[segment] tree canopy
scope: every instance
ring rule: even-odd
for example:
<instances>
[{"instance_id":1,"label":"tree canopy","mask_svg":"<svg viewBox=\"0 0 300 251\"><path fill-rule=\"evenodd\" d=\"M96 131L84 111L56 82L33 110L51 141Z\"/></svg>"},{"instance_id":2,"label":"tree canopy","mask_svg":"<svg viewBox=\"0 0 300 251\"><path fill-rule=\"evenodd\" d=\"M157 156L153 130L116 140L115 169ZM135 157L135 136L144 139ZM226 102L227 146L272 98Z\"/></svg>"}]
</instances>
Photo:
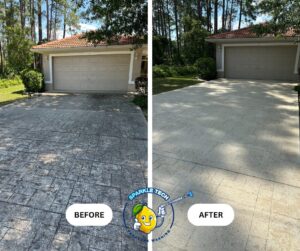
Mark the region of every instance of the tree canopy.
<instances>
[{"instance_id":1,"label":"tree canopy","mask_svg":"<svg viewBox=\"0 0 300 251\"><path fill-rule=\"evenodd\" d=\"M153 28L154 40L153 51L159 51L162 49L155 46L163 45L164 49L160 57L154 55L154 64L168 63L177 64L192 64L200 57L212 56L213 49L204 40L209 34L222 32L231 30L235 28L241 29L244 23L251 24L256 18L258 12L256 0L153 0Z\"/></svg>"},{"instance_id":2,"label":"tree canopy","mask_svg":"<svg viewBox=\"0 0 300 251\"><path fill-rule=\"evenodd\" d=\"M260 12L269 15L271 18L269 22L263 25L259 28L261 33L273 33L278 36L283 33L292 28L294 32L300 34L300 0L263 0L259 5Z\"/></svg>"},{"instance_id":3,"label":"tree canopy","mask_svg":"<svg viewBox=\"0 0 300 251\"><path fill-rule=\"evenodd\" d=\"M35 44L57 39L60 36L65 37L67 31L74 31L78 28L80 10L74 2L66 0L4 0L0 2L0 75L9 72L15 72L17 73L26 68L32 67L39 63L38 57L34 57L33 53L30 50L31 46Z\"/></svg>"},{"instance_id":4,"label":"tree canopy","mask_svg":"<svg viewBox=\"0 0 300 251\"><path fill-rule=\"evenodd\" d=\"M94 31L87 32L86 36L90 42L91 41L96 44L100 41L105 40L109 43L114 43L118 41L121 36L127 36L132 38L134 44L138 46L147 41L147 34L148 30L147 19L147 0L119 0L121 1L101 0L99 1L91 0L86 11L90 14L86 16L90 20L100 20L102 24L100 28Z\"/></svg>"}]
</instances>

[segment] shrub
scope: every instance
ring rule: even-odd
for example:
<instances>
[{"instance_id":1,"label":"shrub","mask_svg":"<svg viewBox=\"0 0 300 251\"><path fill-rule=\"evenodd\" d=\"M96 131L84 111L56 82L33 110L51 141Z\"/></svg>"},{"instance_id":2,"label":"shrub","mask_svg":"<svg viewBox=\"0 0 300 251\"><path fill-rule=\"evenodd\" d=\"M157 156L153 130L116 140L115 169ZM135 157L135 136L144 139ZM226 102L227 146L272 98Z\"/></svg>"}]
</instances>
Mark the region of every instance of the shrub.
<instances>
[{"instance_id":1,"label":"shrub","mask_svg":"<svg viewBox=\"0 0 300 251\"><path fill-rule=\"evenodd\" d=\"M9 39L7 42L7 46L6 47L8 56L7 60L8 66L14 70L15 72L19 72L31 66L33 62L34 58L33 56L33 52L31 52L32 42L29 38L30 31L31 30L27 28L23 28L16 24L12 26L6 27L6 34Z\"/></svg>"},{"instance_id":2,"label":"shrub","mask_svg":"<svg viewBox=\"0 0 300 251\"><path fill-rule=\"evenodd\" d=\"M140 95L135 95L133 100L132 101L133 103L141 108L146 119L147 119L148 103L148 97L147 95L143 95L139 94Z\"/></svg>"},{"instance_id":3,"label":"shrub","mask_svg":"<svg viewBox=\"0 0 300 251\"><path fill-rule=\"evenodd\" d=\"M7 79L12 79L16 77L17 75L14 69L6 65L4 68L4 70L2 74L3 77Z\"/></svg>"},{"instance_id":4,"label":"shrub","mask_svg":"<svg viewBox=\"0 0 300 251\"><path fill-rule=\"evenodd\" d=\"M143 95L136 95L135 97L134 95L133 103L140 107L141 107L142 110L147 110L147 106L148 102L147 100L147 96Z\"/></svg>"},{"instance_id":5,"label":"shrub","mask_svg":"<svg viewBox=\"0 0 300 251\"><path fill-rule=\"evenodd\" d=\"M22 80L27 92L38 92L42 89L43 75L40 73L36 71L32 70L25 70L21 72L21 76Z\"/></svg>"},{"instance_id":6,"label":"shrub","mask_svg":"<svg viewBox=\"0 0 300 251\"><path fill-rule=\"evenodd\" d=\"M194 66L174 66L160 65L156 65L154 66L153 67L153 77L156 78L172 77L177 76L181 76L192 75L197 74L197 68Z\"/></svg>"},{"instance_id":7,"label":"shrub","mask_svg":"<svg viewBox=\"0 0 300 251\"><path fill-rule=\"evenodd\" d=\"M11 86L14 86L22 84L22 81L20 77L18 76L13 77L15 78L9 78L11 79L6 78L4 79L0 79L0 89L7 88Z\"/></svg>"},{"instance_id":8,"label":"shrub","mask_svg":"<svg viewBox=\"0 0 300 251\"><path fill-rule=\"evenodd\" d=\"M195 63L195 65L198 71L199 77L206 80L211 80L216 78L217 77L216 64L214 59L213 58L205 57L207 58L202 58L198 59Z\"/></svg>"},{"instance_id":9,"label":"shrub","mask_svg":"<svg viewBox=\"0 0 300 251\"><path fill-rule=\"evenodd\" d=\"M197 74L197 68L195 66L191 65L187 65L185 66L174 66L174 70L177 74L177 76L182 76L193 75Z\"/></svg>"},{"instance_id":10,"label":"shrub","mask_svg":"<svg viewBox=\"0 0 300 251\"><path fill-rule=\"evenodd\" d=\"M153 77L156 78L160 78L167 77L168 75L168 73L166 73L161 65L157 65L153 66Z\"/></svg>"}]
</instances>

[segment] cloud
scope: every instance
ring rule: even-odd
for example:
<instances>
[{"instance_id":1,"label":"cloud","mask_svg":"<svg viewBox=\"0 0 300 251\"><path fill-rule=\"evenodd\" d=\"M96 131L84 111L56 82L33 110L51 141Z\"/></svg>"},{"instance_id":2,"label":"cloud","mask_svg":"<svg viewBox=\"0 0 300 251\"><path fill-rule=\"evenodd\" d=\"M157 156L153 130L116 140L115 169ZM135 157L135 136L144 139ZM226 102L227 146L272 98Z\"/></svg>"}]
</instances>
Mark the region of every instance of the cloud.
<instances>
[{"instance_id":1,"label":"cloud","mask_svg":"<svg viewBox=\"0 0 300 251\"><path fill-rule=\"evenodd\" d=\"M271 16L267 15L259 15L256 19L254 23L256 24L261 23L263 23L270 20L271 18Z\"/></svg>"},{"instance_id":2,"label":"cloud","mask_svg":"<svg viewBox=\"0 0 300 251\"><path fill-rule=\"evenodd\" d=\"M79 23L78 28L75 28L75 27L71 30L75 30L71 32L67 27L66 32L66 33L65 37L69 37L73 35L75 34L73 33L79 33L88 31L92 30L96 30L99 26L96 24L91 24ZM62 29L58 29L56 35L57 33L57 39L59 39L63 38L63 31Z\"/></svg>"},{"instance_id":3,"label":"cloud","mask_svg":"<svg viewBox=\"0 0 300 251\"><path fill-rule=\"evenodd\" d=\"M80 31L85 31L96 30L98 28L96 24L89 24L81 23L79 24L80 28Z\"/></svg>"},{"instance_id":4,"label":"cloud","mask_svg":"<svg viewBox=\"0 0 300 251\"><path fill-rule=\"evenodd\" d=\"M56 38L59 39L63 38L63 31L64 30L61 29L57 30L56 34ZM68 33L66 30L66 37L68 37Z\"/></svg>"}]
</instances>

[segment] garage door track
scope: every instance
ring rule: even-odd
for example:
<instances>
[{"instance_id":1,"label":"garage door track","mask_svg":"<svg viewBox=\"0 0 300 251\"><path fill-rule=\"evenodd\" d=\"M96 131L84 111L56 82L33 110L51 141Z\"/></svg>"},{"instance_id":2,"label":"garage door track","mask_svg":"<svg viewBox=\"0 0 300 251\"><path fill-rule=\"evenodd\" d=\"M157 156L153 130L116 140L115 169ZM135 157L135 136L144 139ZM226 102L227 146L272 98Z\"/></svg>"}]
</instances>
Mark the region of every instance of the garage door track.
<instances>
[{"instance_id":1,"label":"garage door track","mask_svg":"<svg viewBox=\"0 0 300 251\"><path fill-rule=\"evenodd\" d=\"M126 96L94 95L85 95L52 95L39 97L17 102L0 108L0 221L0 250L132 250L136 248L145 249L139 243L135 243L123 232L121 215L124 202L127 198L127 194L138 187L146 185L145 173L146 169L147 143L146 139L147 131L146 123L142 113ZM113 210L114 215L112 223L105 227L73 227L66 221L64 213L67 207L74 203L104 203L110 206Z\"/></svg>"}]
</instances>

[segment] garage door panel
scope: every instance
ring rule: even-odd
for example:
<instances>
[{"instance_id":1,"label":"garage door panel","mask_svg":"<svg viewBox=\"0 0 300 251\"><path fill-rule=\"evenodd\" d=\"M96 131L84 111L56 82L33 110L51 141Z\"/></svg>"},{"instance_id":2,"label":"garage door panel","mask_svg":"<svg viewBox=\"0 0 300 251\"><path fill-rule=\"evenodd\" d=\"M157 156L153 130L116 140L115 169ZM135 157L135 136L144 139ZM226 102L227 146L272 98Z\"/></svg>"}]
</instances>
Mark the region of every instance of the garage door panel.
<instances>
[{"instance_id":1,"label":"garage door panel","mask_svg":"<svg viewBox=\"0 0 300 251\"><path fill-rule=\"evenodd\" d=\"M296 52L296 46L243 46L241 47L229 47L225 48L225 77L229 78L246 79L279 80L294 80L294 67Z\"/></svg>"},{"instance_id":2,"label":"garage door panel","mask_svg":"<svg viewBox=\"0 0 300 251\"><path fill-rule=\"evenodd\" d=\"M53 64L54 72L54 89L58 90L73 91L119 91L123 92L127 91L130 59L130 55L104 55L82 56L76 56L54 57Z\"/></svg>"}]
</instances>

